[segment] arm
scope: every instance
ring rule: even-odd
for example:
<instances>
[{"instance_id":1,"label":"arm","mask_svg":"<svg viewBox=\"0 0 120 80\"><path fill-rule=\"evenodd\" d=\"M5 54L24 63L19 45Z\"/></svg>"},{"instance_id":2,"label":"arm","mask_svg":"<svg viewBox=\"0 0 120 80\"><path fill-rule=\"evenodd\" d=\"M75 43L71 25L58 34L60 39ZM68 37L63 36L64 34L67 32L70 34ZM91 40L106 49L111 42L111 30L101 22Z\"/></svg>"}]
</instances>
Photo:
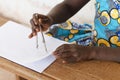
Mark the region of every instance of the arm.
<instances>
[{"instance_id":1,"label":"arm","mask_svg":"<svg viewBox=\"0 0 120 80\"><path fill-rule=\"evenodd\" d=\"M52 24L65 22L65 21L71 17L75 14L88 2L90 1L88 0L66 0L61 3L57 5L49 12L47 16L52 19Z\"/></svg>"},{"instance_id":2,"label":"arm","mask_svg":"<svg viewBox=\"0 0 120 80\"><path fill-rule=\"evenodd\" d=\"M92 46L94 47L90 46L82 46L74 44L65 44L60 46L52 53L57 57L55 58L59 58L63 60L63 63L68 62L68 63L71 62L76 62L88 60L94 59L92 60L101 60L120 62L120 48L116 48L102 47L98 47Z\"/></svg>"},{"instance_id":3,"label":"arm","mask_svg":"<svg viewBox=\"0 0 120 80\"><path fill-rule=\"evenodd\" d=\"M120 62L120 48L118 47L119 48L115 48L101 47L95 47L93 48L94 50L92 51L95 51L95 55L94 59L100 60L104 60L113 61Z\"/></svg>"},{"instance_id":4,"label":"arm","mask_svg":"<svg viewBox=\"0 0 120 80\"><path fill-rule=\"evenodd\" d=\"M76 13L88 2L90 1L88 0L64 0L63 2L55 6L48 14L49 15L45 15L47 16L41 14L37 14L37 13L32 16L34 17L30 20L32 27L32 32L29 36L29 38L33 38L31 37L36 36L37 32L41 31L40 30L39 25L43 26L42 27L42 30L45 31L53 24L61 23L64 22L71 17Z\"/></svg>"}]
</instances>

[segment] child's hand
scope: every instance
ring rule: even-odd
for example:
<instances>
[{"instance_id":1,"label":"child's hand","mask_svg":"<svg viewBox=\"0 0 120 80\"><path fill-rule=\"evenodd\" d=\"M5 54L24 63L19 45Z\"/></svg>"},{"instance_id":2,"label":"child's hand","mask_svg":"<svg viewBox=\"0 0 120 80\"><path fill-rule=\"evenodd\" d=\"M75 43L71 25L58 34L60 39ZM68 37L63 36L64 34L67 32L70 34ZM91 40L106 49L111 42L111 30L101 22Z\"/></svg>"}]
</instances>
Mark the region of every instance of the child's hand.
<instances>
[{"instance_id":1,"label":"child's hand","mask_svg":"<svg viewBox=\"0 0 120 80\"><path fill-rule=\"evenodd\" d=\"M78 45L74 44L66 44L62 45L55 50L53 54L54 54L56 58L59 58L63 60L63 63L67 63L65 62L70 63L81 61L88 60L95 58L94 57L94 55L93 48Z\"/></svg>"},{"instance_id":2,"label":"child's hand","mask_svg":"<svg viewBox=\"0 0 120 80\"><path fill-rule=\"evenodd\" d=\"M30 22L32 26L32 32L29 36L29 38L33 38L31 37L36 36L37 32L41 31L40 30L40 25L42 27L42 31L46 31L51 25L52 22L50 18L44 15L39 14L35 13L33 16L33 17L30 21Z\"/></svg>"}]
</instances>

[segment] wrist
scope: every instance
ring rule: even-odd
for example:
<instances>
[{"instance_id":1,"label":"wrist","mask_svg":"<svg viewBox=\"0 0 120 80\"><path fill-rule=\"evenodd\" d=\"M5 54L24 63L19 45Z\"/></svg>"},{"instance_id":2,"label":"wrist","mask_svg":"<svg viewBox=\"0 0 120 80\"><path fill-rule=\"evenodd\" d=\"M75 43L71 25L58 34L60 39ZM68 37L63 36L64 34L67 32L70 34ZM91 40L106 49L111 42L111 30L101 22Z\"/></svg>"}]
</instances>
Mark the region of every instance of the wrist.
<instances>
[{"instance_id":1,"label":"wrist","mask_svg":"<svg viewBox=\"0 0 120 80\"><path fill-rule=\"evenodd\" d=\"M96 59L97 57L97 51L96 47L91 47L90 58L91 59Z\"/></svg>"},{"instance_id":2,"label":"wrist","mask_svg":"<svg viewBox=\"0 0 120 80\"><path fill-rule=\"evenodd\" d=\"M98 60L100 60L104 58L105 57L105 53L103 52L107 49L104 47L94 47L93 54L93 59Z\"/></svg>"},{"instance_id":3,"label":"wrist","mask_svg":"<svg viewBox=\"0 0 120 80\"><path fill-rule=\"evenodd\" d=\"M50 25L53 25L54 23L54 18L53 20L52 16L47 15L50 20Z\"/></svg>"}]
</instances>

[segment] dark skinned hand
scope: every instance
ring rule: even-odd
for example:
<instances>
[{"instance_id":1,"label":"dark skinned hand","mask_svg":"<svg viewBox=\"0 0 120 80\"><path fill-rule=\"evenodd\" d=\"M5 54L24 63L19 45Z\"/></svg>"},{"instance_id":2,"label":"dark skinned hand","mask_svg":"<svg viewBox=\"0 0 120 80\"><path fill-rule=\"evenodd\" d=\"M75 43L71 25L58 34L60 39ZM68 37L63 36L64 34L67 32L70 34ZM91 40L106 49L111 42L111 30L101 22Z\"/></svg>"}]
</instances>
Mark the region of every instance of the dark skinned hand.
<instances>
[{"instance_id":1,"label":"dark skinned hand","mask_svg":"<svg viewBox=\"0 0 120 80\"><path fill-rule=\"evenodd\" d=\"M49 17L41 14L36 13L32 15L34 16L33 17L30 21L30 22L32 26L32 32L29 36L29 38L33 38L32 37L37 35L37 32L41 31L40 30L40 25L42 27L42 31L46 31L51 25L52 21Z\"/></svg>"},{"instance_id":2,"label":"dark skinned hand","mask_svg":"<svg viewBox=\"0 0 120 80\"><path fill-rule=\"evenodd\" d=\"M60 46L54 51L53 55L54 54L56 58L64 60L63 61L63 63L72 63L81 61L90 60L94 58L94 53L91 47L87 47L74 44L65 44Z\"/></svg>"}]
</instances>

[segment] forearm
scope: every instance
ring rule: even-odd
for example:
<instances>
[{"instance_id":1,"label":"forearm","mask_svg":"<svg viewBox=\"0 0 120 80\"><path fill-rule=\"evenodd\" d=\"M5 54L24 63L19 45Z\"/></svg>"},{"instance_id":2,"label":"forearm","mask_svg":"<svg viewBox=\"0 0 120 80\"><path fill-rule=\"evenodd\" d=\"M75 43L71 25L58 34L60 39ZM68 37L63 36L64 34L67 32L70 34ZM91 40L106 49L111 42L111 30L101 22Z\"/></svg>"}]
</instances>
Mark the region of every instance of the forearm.
<instances>
[{"instance_id":1,"label":"forearm","mask_svg":"<svg viewBox=\"0 0 120 80\"><path fill-rule=\"evenodd\" d=\"M95 59L100 60L104 60L113 61L120 62L120 48L118 47L119 48L115 48L101 47L96 47L94 48L95 54L94 60Z\"/></svg>"},{"instance_id":2,"label":"forearm","mask_svg":"<svg viewBox=\"0 0 120 80\"><path fill-rule=\"evenodd\" d=\"M90 1L88 0L76 0L76 2L73 0L69 1L71 0L66 0L61 3L57 5L48 13L48 18L49 16L52 20L52 24L60 23L64 22L75 14L88 2Z\"/></svg>"}]
</instances>

